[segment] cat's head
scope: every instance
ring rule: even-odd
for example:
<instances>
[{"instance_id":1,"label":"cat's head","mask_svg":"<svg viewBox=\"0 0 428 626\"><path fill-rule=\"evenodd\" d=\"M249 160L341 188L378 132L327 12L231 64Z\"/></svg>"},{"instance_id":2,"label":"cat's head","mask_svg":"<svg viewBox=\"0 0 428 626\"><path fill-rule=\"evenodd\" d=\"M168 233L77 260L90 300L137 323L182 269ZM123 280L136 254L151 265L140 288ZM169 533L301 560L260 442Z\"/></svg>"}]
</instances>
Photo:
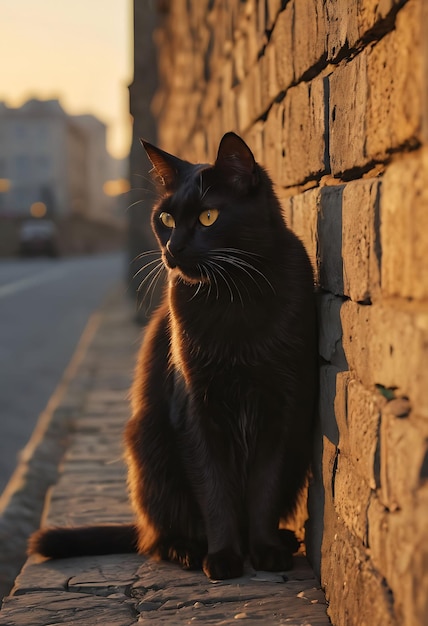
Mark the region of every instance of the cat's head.
<instances>
[{"instance_id":1,"label":"cat's head","mask_svg":"<svg viewBox=\"0 0 428 626\"><path fill-rule=\"evenodd\" d=\"M257 258L268 252L271 242L270 232L278 223L279 208L268 176L256 162L250 149L237 134L230 132L223 136L214 165L188 163L142 140L145 149L153 165L152 172L161 183L163 192L161 200L154 208L152 216L152 226L161 248L164 263L173 275L178 275L187 283L204 283L231 271L250 272Z\"/></svg>"}]
</instances>

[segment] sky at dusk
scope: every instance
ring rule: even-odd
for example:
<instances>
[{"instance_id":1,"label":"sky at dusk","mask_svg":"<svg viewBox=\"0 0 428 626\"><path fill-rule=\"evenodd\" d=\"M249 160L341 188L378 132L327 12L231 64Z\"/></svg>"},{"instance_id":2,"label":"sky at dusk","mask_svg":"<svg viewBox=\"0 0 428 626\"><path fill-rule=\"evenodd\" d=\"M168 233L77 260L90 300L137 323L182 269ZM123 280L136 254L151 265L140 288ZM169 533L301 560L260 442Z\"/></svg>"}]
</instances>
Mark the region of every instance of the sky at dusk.
<instances>
[{"instance_id":1,"label":"sky at dusk","mask_svg":"<svg viewBox=\"0 0 428 626\"><path fill-rule=\"evenodd\" d=\"M19 106L32 97L43 99L58 98L68 114L92 113L108 125L107 146L114 157L125 157L129 151L130 141L130 121L128 109L128 86L132 79L132 0L0 0L0 101L4 101L9 106Z\"/></svg>"}]
</instances>

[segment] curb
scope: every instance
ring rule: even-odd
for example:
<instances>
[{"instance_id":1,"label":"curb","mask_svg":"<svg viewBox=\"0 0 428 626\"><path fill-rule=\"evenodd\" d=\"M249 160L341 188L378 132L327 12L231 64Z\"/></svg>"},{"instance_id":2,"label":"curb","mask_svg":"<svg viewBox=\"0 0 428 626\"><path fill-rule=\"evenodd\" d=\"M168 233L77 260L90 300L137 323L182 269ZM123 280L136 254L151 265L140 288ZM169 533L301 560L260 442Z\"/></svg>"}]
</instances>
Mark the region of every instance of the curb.
<instances>
[{"instance_id":1,"label":"curb","mask_svg":"<svg viewBox=\"0 0 428 626\"><path fill-rule=\"evenodd\" d=\"M82 407L85 391L85 387L80 380L78 385L76 375L83 362L89 347L101 323L102 311L114 294L113 288L99 309L91 314L69 363L61 379L43 411L38 418L35 428L28 442L19 455L18 464L0 497L0 543L1 547L0 570L0 600L12 589L14 580L26 559L26 549L28 536L39 527L47 491L57 480L59 473L59 465L69 443L73 417Z\"/></svg>"}]
</instances>

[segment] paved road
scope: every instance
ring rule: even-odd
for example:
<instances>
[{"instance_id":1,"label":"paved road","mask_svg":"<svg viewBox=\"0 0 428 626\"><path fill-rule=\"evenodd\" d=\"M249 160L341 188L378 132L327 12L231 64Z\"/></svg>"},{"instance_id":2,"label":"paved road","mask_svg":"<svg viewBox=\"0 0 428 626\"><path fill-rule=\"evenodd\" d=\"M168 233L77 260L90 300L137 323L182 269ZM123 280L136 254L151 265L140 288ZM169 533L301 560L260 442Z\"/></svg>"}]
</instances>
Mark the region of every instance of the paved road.
<instances>
[{"instance_id":1,"label":"paved road","mask_svg":"<svg viewBox=\"0 0 428 626\"><path fill-rule=\"evenodd\" d=\"M43 259L17 260L0 260L0 493L2 492L16 465L18 453L26 444L41 413L55 389L73 353L81 334L92 311L99 305L109 289L125 275L124 257L118 253L100 256L57 260Z\"/></svg>"}]
</instances>

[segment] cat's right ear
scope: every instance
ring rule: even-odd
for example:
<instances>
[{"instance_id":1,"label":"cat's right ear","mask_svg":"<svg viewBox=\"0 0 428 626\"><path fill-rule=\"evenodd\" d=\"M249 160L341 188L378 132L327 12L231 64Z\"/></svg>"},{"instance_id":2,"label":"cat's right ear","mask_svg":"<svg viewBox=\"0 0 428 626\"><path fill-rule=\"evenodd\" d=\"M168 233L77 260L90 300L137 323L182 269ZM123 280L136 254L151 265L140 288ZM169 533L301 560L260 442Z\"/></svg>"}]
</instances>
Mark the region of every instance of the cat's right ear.
<instances>
[{"instance_id":1,"label":"cat's right ear","mask_svg":"<svg viewBox=\"0 0 428 626\"><path fill-rule=\"evenodd\" d=\"M168 193L172 193L177 189L181 175L187 163L155 146L141 138L140 141L146 151L147 155L153 166L151 172L160 184L165 187L165 189Z\"/></svg>"},{"instance_id":2,"label":"cat's right ear","mask_svg":"<svg viewBox=\"0 0 428 626\"><path fill-rule=\"evenodd\" d=\"M215 166L221 173L223 178L236 189L241 192L248 192L250 188L256 185L258 179L255 160L253 155L250 149L241 137L232 132L228 132L222 137L219 147Z\"/></svg>"}]
</instances>

